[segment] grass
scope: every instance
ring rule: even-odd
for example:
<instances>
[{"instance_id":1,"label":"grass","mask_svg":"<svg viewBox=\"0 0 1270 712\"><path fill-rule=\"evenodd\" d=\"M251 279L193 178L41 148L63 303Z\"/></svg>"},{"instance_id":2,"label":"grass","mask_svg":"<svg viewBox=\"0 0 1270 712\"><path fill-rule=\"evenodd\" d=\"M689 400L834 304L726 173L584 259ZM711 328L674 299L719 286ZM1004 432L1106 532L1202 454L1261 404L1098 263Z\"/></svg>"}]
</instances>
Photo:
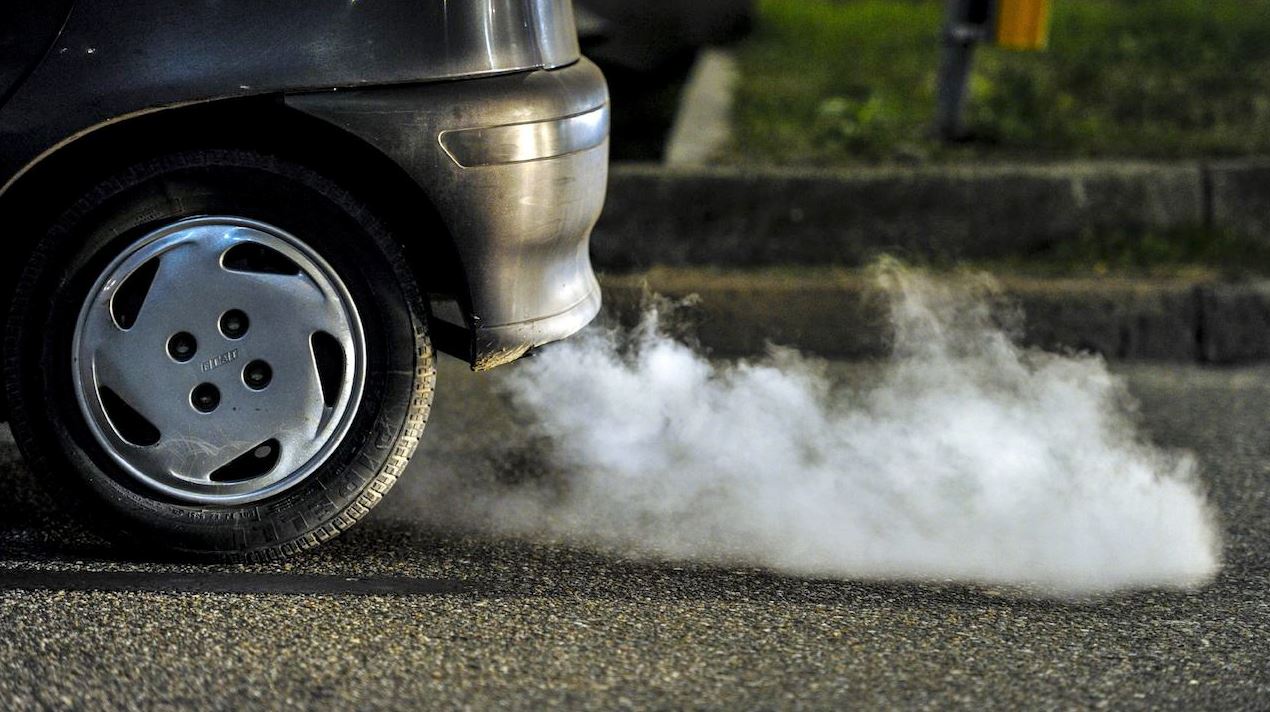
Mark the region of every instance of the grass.
<instances>
[{"instance_id":1,"label":"grass","mask_svg":"<svg viewBox=\"0 0 1270 712\"><path fill-rule=\"evenodd\" d=\"M1044 160L1079 157L1208 157L1270 153L1270 0L1055 0L1050 48L1043 52L1013 52L985 46L977 53L966 118L975 140L948 146L930 138L943 3L936 0L761 0L756 33L739 47L742 76L735 107L736 130L733 161L825 165L995 158Z\"/></svg>"},{"instance_id":2,"label":"grass","mask_svg":"<svg viewBox=\"0 0 1270 712\"><path fill-rule=\"evenodd\" d=\"M988 270L1039 276L1071 276L1110 275L1220 279L1231 281L1270 276L1270 244L1226 231L1196 228L1161 231L1109 233L1101 232L1058 242L1036 253L1008 255L996 259L971 263L975 266Z\"/></svg>"}]
</instances>

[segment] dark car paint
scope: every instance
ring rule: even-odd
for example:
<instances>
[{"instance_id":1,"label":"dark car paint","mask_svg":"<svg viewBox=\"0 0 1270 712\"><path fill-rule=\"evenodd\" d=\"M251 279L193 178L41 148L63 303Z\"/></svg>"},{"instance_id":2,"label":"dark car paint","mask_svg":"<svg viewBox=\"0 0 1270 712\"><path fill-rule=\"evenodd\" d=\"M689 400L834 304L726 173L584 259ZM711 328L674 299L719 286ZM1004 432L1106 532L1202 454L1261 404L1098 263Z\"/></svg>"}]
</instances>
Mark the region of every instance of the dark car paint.
<instances>
[{"instance_id":1,"label":"dark car paint","mask_svg":"<svg viewBox=\"0 0 1270 712\"><path fill-rule=\"evenodd\" d=\"M53 41L62 25L71 4L71 0L48 0L44 2L17 2L12 0L0 5L0 107L4 104L10 93L39 61Z\"/></svg>"},{"instance_id":2,"label":"dark car paint","mask_svg":"<svg viewBox=\"0 0 1270 712\"><path fill-rule=\"evenodd\" d=\"M289 91L428 81L510 72L571 63L577 59L576 38L558 36L543 42L528 30L539 22L527 0L489 0L485 2L350 2L346 0L205 0L201 2L78 0L49 52L15 44L27 56L42 54L46 56L0 108L0 187L44 151L105 121L148 109L184 103ZM5 10L38 31L49 24L38 0L17 0L18 9Z\"/></svg>"}]
</instances>

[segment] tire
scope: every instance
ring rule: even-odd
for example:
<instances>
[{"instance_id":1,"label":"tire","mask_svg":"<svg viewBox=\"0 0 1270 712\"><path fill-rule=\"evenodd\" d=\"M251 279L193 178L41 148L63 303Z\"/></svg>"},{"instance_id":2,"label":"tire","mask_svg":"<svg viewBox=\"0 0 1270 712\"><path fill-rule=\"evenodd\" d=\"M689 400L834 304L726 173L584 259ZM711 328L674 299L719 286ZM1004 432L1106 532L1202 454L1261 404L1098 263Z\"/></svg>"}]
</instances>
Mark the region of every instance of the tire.
<instances>
[{"instance_id":1,"label":"tire","mask_svg":"<svg viewBox=\"0 0 1270 712\"><path fill-rule=\"evenodd\" d=\"M175 153L140 163L109 178L74 203L39 239L16 288L5 339L4 376L14 436L29 466L95 529L119 542L194 558L239 561L269 560L310 548L339 534L369 512L398 479L420 439L431 403L436 373L424 302L399 246L376 216L350 192L302 165L248 150L204 150Z\"/></svg>"}]
</instances>

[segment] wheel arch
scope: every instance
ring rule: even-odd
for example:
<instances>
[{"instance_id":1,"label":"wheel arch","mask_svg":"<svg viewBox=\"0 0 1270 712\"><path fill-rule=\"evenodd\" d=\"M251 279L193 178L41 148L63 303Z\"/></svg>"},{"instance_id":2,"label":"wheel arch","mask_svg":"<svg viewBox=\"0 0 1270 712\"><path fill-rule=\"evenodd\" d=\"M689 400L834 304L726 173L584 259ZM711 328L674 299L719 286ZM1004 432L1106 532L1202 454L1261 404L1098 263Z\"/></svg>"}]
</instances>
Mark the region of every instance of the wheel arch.
<instances>
[{"instance_id":1,"label":"wheel arch","mask_svg":"<svg viewBox=\"0 0 1270 712\"><path fill-rule=\"evenodd\" d=\"M190 148L227 147L260 150L309 166L349 189L386 221L393 234L410 237L400 240L411 269L428 295L457 301L463 313L470 313L470 297L466 276L451 234L426 191L377 148L341 128L288 107L278 95L200 103L135 114L98 125L45 152L6 186L0 197L0 220L11 227L3 237L8 258L0 267L0 317L6 320L15 285L42 229L84 193L112 173L150 157ZM435 348L471 361L471 331L432 319Z\"/></svg>"}]
</instances>

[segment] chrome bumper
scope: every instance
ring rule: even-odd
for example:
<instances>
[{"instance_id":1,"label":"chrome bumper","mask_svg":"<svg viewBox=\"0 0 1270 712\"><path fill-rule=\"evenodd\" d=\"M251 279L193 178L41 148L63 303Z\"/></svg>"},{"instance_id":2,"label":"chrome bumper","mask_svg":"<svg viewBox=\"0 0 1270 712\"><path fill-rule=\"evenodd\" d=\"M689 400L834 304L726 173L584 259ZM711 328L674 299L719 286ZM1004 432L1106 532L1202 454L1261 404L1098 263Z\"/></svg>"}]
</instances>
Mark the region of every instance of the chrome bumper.
<instances>
[{"instance_id":1,"label":"chrome bumper","mask_svg":"<svg viewBox=\"0 0 1270 712\"><path fill-rule=\"evenodd\" d=\"M585 59L569 67L466 81L289 96L288 104L356 133L399 163L427 193L450 232L465 273L469 294L465 313L436 309L436 317L471 330L473 368L485 369L515 360L529 349L570 335L587 324L600 309L599 289L589 261L589 237L605 198L608 157L608 96L602 73Z\"/></svg>"}]
</instances>

